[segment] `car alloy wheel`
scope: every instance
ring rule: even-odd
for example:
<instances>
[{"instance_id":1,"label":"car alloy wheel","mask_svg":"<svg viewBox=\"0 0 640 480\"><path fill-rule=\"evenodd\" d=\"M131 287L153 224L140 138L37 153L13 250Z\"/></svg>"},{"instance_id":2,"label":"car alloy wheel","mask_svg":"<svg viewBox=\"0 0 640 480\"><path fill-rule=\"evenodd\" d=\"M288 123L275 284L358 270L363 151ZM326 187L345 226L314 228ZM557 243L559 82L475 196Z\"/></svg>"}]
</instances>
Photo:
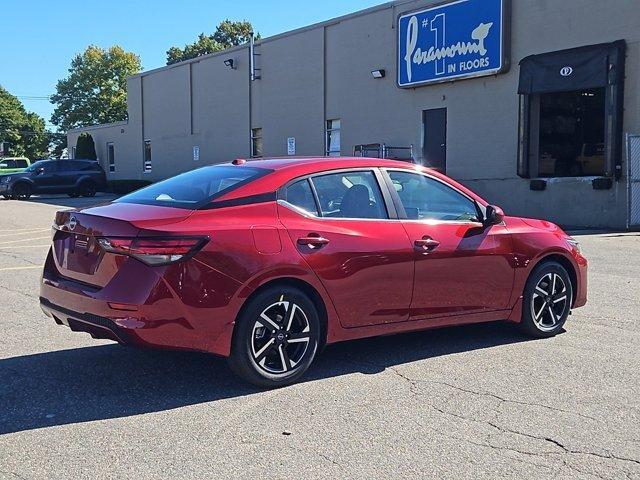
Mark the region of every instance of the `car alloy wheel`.
<instances>
[{"instance_id":1,"label":"car alloy wheel","mask_svg":"<svg viewBox=\"0 0 640 480\"><path fill-rule=\"evenodd\" d=\"M320 320L317 306L306 293L293 286L287 285L274 285L257 293L247 300L235 323L231 351L227 363L235 373L256 386L270 388L285 386L295 382L305 373L312 363L319 348L321 335Z\"/></svg>"},{"instance_id":2,"label":"car alloy wheel","mask_svg":"<svg viewBox=\"0 0 640 480\"><path fill-rule=\"evenodd\" d=\"M569 304L569 293L566 285L561 276L556 273L547 273L537 283L530 301L531 315L535 324L540 331L545 332L553 331L564 317Z\"/></svg>"},{"instance_id":3,"label":"car alloy wheel","mask_svg":"<svg viewBox=\"0 0 640 480\"><path fill-rule=\"evenodd\" d=\"M251 351L253 360L257 366L270 374L284 374L295 369L304 357L310 342L310 325L307 316L301 307L292 301L283 299L269 306L260 313L253 326L251 337Z\"/></svg>"},{"instance_id":4,"label":"car alloy wheel","mask_svg":"<svg viewBox=\"0 0 640 480\"><path fill-rule=\"evenodd\" d=\"M12 199L29 199L31 195L31 188L29 184L23 183L19 183L13 186L12 191Z\"/></svg>"},{"instance_id":5,"label":"car alloy wheel","mask_svg":"<svg viewBox=\"0 0 640 480\"><path fill-rule=\"evenodd\" d=\"M537 338L547 338L558 334L562 329L570 313L573 299L573 285L566 268L562 265L553 261L542 261L530 275L523 292L522 316L520 327L526 333Z\"/></svg>"},{"instance_id":6,"label":"car alloy wheel","mask_svg":"<svg viewBox=\"0 0 640 480\"><path fill-rule=\"evenodd\" d=\"M87 197L92 197L96 195L96 190L97 192L96 186L92 183L86 183L81 187L82 196Z\"/></svg>"}]
</instances>

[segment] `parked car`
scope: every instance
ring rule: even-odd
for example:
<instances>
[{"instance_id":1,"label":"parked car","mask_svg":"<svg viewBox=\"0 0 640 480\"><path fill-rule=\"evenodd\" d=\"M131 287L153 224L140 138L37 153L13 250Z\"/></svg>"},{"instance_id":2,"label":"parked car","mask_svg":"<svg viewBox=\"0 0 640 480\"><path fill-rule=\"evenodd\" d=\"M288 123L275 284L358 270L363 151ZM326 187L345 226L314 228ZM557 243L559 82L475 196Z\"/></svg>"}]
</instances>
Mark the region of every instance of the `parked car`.
<instances>
[{"instance_id":1,"label":"parked car","mask_svg":"<svg viewBox=\"0 0 640 480\"><path fill-rule=\"evenodd\" d=\"M23 171L31 165L30 160L25 157L0 157L0 175L11 173L18 173Z\"/></svg>"},{"instance_id":2,"label":"parked car","mask_svg":"<svg viewBox=\"0 0 640 480\"><path fill-rule=\"evenodd\" d=\"M94 196L97 191L102 191L106 189L106 174L98 162L90 160L42 160L34 163L22 172L9 175L0 176L0 192L5 198L22 199L27 199L33 194L40 194L44 193L55 194L65 193L72 197L84 196L89 197Z\"/></svg>"},{"instance_id":3,"label":"parked car","mask_svg":"<svg viewBox=\"0 0 640 480\"><path fill-rule=\"evenodd\" d=\"M56 213L52 245L45 263L39 301L45 313L74 330L132 345L202 351L227 357L232 370L257 386L276 387L296 381L309 367L323 345L345 340L453 325L502 320L518 323L525 332L535 337L550 337L560 332L572 308L583 306L587 298L587 263L576 240L548 221L507 216L465 187L435 171L398 161L356 158L310 159L277 159L226 164L201 168L139 190L107 205Z\"/></svg>"}]
</instances>

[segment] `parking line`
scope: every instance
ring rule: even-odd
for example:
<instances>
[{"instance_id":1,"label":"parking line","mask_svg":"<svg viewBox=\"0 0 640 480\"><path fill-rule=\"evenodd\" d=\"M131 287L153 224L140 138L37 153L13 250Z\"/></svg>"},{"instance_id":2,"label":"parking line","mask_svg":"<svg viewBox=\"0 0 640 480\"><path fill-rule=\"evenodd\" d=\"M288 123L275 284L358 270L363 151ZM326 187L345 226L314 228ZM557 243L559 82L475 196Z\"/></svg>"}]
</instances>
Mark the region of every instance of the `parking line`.
<instances>
[{"instance_id":1,"label":"parking line","mask_svg":"<svg viewBox=\"0 0 640 480\"><path fill-rule=\"evenodd\" d=\"M46 239L50 239L50 236L46 236L42 237L38 237L25 239L9 241L7 242L0 242L0 245L5 245L23 242L26 242L34 240Z\"/></svg>"},{"instance_id":2,"label":"parking line","mask_svg":"<svg viewBox=\"0 0 640 480\"><path fill-rule=\"evenodd\" d=\"M24 235L32 233L37 233L51 230L49 229L36 229L38 230L18 231L13 233L5 234L0 235L0 237L7 237L20 235Z\"/></svg>"},{"instance_id":3,"label":"parking line","mask_svg":"<svg viewBox=\"0 0 640 480\"><path fill-rule=\"evenodd\" d=\"M0 230L0 233L19 232L22 232L36 230L43 228L44 227L29 227L31 228L14 229L4 230Z\"/></svg>"},{"instance_id":4,"label":"parking line","mask_svg":"<svg viewBox=\"0 0 640 480\"><path fill-rule=\"evenodd\" d=\"M35 269L41 269L44 267L41 265L32 265L30 266L16 267L12 267L0 268L0 271L9 271L16 270Z\"/></svg>"}]
</instances>

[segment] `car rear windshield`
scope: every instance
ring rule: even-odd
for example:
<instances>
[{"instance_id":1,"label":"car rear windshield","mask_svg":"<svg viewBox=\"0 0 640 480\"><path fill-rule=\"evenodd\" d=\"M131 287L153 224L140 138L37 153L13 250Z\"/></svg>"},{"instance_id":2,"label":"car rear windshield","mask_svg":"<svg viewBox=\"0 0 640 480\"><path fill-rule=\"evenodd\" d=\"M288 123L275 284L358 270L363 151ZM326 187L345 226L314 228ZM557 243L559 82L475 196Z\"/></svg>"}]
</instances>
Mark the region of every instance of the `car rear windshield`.
<instances>
[{"instance_id":1,"label":"car rear windshield","mask_svg":"<svg viewBox=\"0 0 640 480\"><path fill-rule=\"evenodd\" d=\"M203 207L216 198L271 172L271 170L250 167L226 166L206 167L187 172L144 188L122 197L115 202L153 205L189 209L197 209Z\"/></svg>"}]
</instances>

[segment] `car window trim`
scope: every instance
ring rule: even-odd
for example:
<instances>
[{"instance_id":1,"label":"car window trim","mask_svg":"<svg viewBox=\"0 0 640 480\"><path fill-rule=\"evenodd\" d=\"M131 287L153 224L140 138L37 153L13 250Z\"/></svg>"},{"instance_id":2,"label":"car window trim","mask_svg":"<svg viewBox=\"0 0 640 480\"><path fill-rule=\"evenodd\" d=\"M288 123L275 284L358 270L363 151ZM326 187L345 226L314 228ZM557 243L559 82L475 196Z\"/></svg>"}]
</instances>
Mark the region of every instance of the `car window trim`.
<instances>
[{"instance_id":1,"label":"car window trim","mask_svg":"<svg viewBox=\"0 0 640 480\"><path fill-rule=\"evenodd\" d=\"M407 215L399 195L393 186L393 182L388 172L393 171L420 175L438 182L458 193L472 202L475 206L478 214L483 218L486 214L486 209L476 200L464 192L442 180L425 172L400 168L386 167L381 169L385 176L385 180L388 184L387 187L389 188L394 199L394 203L398 204L399 217L404 221L419 222L423 222L427 221L433 223L460 224L464 224L483 225L480 217L476 221L470 220L457 220L435 219L422 220L418 219L409 219Z\"/></svg>"},{"instance_id":2,"label":"car window trim","mask_svg":"<svg viewBox=\"0 0 640 480\"><path fill-rule=\"evenodd\" d=\"M295 207L294 211L305 210L287 202L286 195L286 189L291 185L303 179L307 179L311 185L313 195L317 210L317 216L310 212L315 219L341 220L384 221L396 221L400 219L385 181L379 167L349 167L329 170L302 175L294 178L288 181L278 189L277 196L278 202ZM388 217L386 218L363 218L327 217L322 214L318 195L314 184L312 180L315 177L350 172L372 172L380 190Z\"/></svg>"}]
</instances>

